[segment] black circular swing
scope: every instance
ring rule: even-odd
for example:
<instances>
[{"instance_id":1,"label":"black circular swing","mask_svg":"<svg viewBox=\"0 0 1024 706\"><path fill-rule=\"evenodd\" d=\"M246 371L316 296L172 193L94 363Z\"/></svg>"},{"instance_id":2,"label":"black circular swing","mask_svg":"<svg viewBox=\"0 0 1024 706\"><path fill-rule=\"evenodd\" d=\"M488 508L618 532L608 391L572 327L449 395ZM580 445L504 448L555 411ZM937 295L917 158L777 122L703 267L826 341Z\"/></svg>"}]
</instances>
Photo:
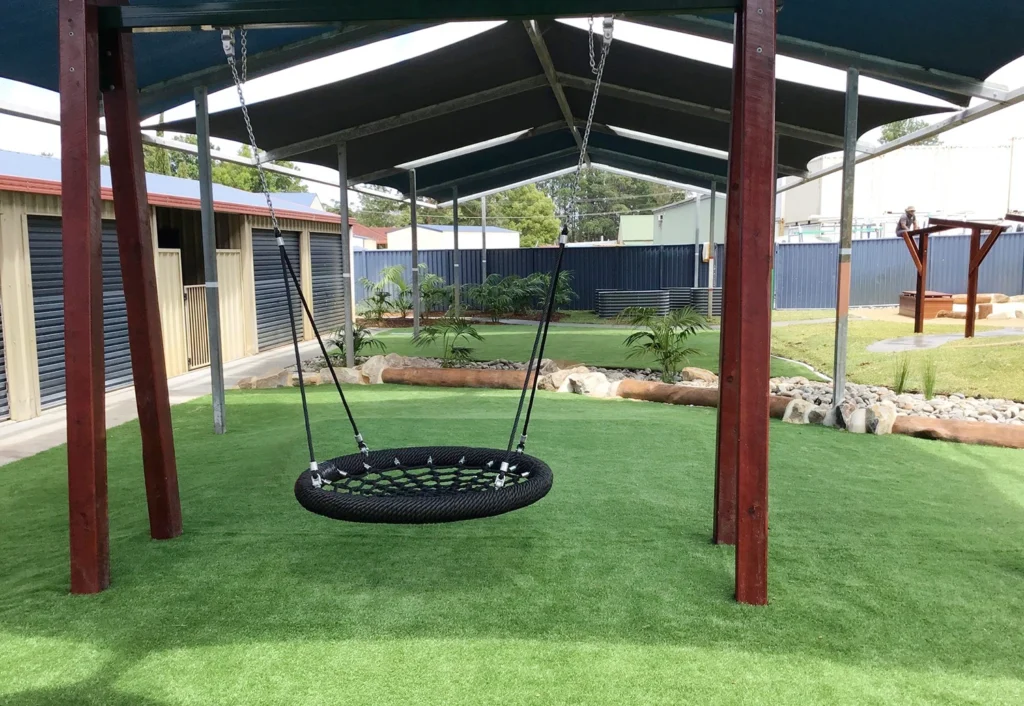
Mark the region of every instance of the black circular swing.
<instances>
[{"instance_id":1,"label":"black circular swing","mask_svg":"<svg viewBox=\"0 0 1024 706\"><path fill-rule=\"evenodd\" d=\"M309 468L298 477L294 489L296 499L307 511L336 520L366 523L409 524L443 523L495 516L527 507L545 497L553 485L553 473L545 462L524 452L538 381L569 229L564 226L546 298L546 309L537 330L509 441L506 450L468 447L414 447L371 451L363 440L284 245L264 172L258 160L257 168L277 239L286 289L294 287L309 320L340 397L360 452L317 463L314 452L296 323L291 298L287 299L310 461ZM612 37L612 21L606 18L601 58L595 63L593 37L590 33L591 64L597 78L571 198L570 221L578 221L575 205L601 79ZM243 93L246 57L245 29L241 30L241 78L235 58L235 30L223 29L222 44L232 72L253 153L259 155ZM513 449L528 391L530 397L517 446Z\"/></svg>"}]
</instances>

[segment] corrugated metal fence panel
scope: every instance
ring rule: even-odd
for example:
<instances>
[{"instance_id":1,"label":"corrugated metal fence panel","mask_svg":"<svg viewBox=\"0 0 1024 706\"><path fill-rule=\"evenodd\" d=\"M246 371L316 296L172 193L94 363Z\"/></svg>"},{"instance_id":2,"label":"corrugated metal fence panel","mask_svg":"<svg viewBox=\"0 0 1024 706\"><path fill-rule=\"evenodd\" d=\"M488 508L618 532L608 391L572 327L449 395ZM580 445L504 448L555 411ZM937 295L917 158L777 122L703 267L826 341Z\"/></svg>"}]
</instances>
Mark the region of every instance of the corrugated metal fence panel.
<instances>
[{"instance_id":1,"label":"corrugated metal fence panel","mask_svg":"<svg viewBox=\"0 0 1024 706\"><path fill-rule=\"evenodd\" d=\"M836 263L838 256L838 243L820 244L786 244L777 246L775 265L776 307L781 308L834 308L836 300ZM916 273L904 241L895 239L854 241L852 259L851 304L855 306L878 305L897 305L901 291L913 289L916 283ZM979 291L1015 295L1024 294L1024 233L1010 233L1002 236L979 269ZM966 292L970 242L970 236L933 236L930 241L928 289L950 293Z\"/></svg>"},{"instance_id":2,"label":"corrugated metal fence panel","mask_svg":"<svg viewBox=\"0 0 1024 706\"><path fill-rule=\"evenodd\" d=\"M289 343L293 339L287 299L285 293L290 296L297 326L300 322L301 303L294 287L290 282L286 290L282 272L279 250L273 231L254 229L252 235L255 298L256 304L258 348L262 351ZM283 233L286 251L297 276L300 276L300 254L299 235L295 233Z\"/></svg>"},{"instance_id":3,"label":"corrugated metal fence panel","mask_svg":"<svg viewBox=\"0 0 1024 706\"><path fill-rule=\"evenodd\" d=\"M310 241L313 311L319 329L323 335L336 331L344 325L345 300L345 287L343 275L343 250L340 237L336 235L310 233Z\"/></svg>"},{"instance_id":4,"label":"corrugated metal fence panel","mask_svg":"<svg viewBox=\"0 0 1024 706\"><path fill-rule=\"evenodd\" d=\"M9 407L7 387L7 380L5 364L5 355L3 329L2 307L0 307L0 421L9 418Z\"/></svg>"},{"instance_id":5,"label":"corrugated metal fence panel","mask_svg":"<svg viewBox=\"0 0 1024 706\"><path fill-rule=\"evenodd\" d=\"M240 250L225 250L217 250L218 293L222 347L222 358L225 363L245 357L246 353L245 318L245 298L243 294L243 256Z\"/></svg>"},{"instance_id":6,"label":"corrugated metal fence panel","mask_svg":"<svg viewBox=\"0 0 1024 706\"><path fill-rule=\"evenodd\" d=\"M46 408L62 404L65 398L63 282L61 220L57 218L33 217L28 220L31 270L41 398L41 407ZM120 269L116 232L113 222L103 222L102 245L104 353L106 388L111 389L131 385L132 377L125 299Z\"/></svg>"}]
</instances>

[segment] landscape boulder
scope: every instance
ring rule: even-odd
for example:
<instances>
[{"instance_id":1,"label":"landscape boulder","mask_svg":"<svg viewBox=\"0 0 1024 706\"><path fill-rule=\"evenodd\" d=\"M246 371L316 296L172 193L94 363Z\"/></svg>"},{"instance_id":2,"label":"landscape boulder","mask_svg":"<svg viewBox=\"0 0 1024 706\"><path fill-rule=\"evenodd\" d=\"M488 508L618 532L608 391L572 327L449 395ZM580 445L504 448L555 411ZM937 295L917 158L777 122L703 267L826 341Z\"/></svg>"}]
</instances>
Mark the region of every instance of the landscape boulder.
<instances>
[{"instance_id":1,"label":"landscape boulder","mask_svg":"<svg viewBox=\"0 0 1024 706\"><path fill-rule=\"evenodd\" d=\"M560 368L556 362L550 359L542 359L539 371L541 375L549 375L557 372Z\"/></svg>"},{"instance_id":2,"label":"landscape boulder","mask_svg":"<svg viewBox=\"0 0 1024 706\"><path fill-rule=\"evenodd\" d=\"M793 399L788 404L784 413L782 421L791 424L809 424L809 414L816 408L812 403L802 399Z\"/></svg>"},{"instance_id":3,"label":"landscape boulder","mask_svg":"<svg viewBox=\"0 0 1024 706\"><path fill-rule=\"evenodd\" d=\"M854 433L858 433L862 434L867 433L867 410L863 408L857 408L847 417L845 417L845 427L847 431Z\"/></svg>"},{"instance_id":4,"label":"landscape boulder","mask_svg":"<svg viewBox=\"0 0 1024 706\"><path fill-rule=\"evenodd\" d=\"M386 357L382 355L375 355L370 358L359 367L360 372L367 382L367 384L382 384L381 376L384 369L390 367L387 362Z\"/></svg>"},{"instance_id":5,"label":"landscape boulder","mask_svg":"<svg viewBox=\"0 0 1024 706\"><path fill-rule=\"evenodd\" d=\"M869 406L865 411L865 417L866 431L873 434L880 435L892 434L893 425L897 417L897 408L890 402L882 402Z\"/></svg>"},{"instance_id":6,"label":"landscape boulder","mask_svg":"<svg viewBox=\"0 0 1024 706\"><path fill-rule=\"evenodd\" d=\"M251 387L247 389L270 389L279 388L287 386L290 382L291 373L284 370L278 370L258 376L254 376L250 379L249 383Z\"/></svg>"},{"instance_id":7,"label":"landscape boulder","mask_svg":"<svg viewBox=\"0 0 1024 706\"><path fill-rule=\"evenodd\" d=\"M807 420L809 424L822 425L826 424L826 422L831 411L827 406L815 406L808 414ZM834 424L834 416L833 418L833 426Z\"/></svg>"},{"instance_id":8,"label":"landscape boulder","mask_svg":"<svg viewBox=\"0 0 1024 706\"><path fill-rule=\"evenodd\" d=\"M718 376L714 373L705 369L694 367L685 367L680 372L680 379L685 382L694 381L699 381L718 384Z\"/></svg>"},{"instance_id":9,"label":"landscape boulder","mask_svg":"<svg viewBox=\"0 0 1024 706\"><path fill-rule=\"evenodd\" d=\"M578 374L587 374L591 371L583 365L563 370L558 370L550 374L542 375L538 383L539 389L550 391L569 392L568 381L569 375Z\"/></svg>"},{"instance_id":10,"label":"landscape boulder","mask_svg":"<svg viewBox=\"0 0 1024 706\"><path fill-rule=\"evenodd\" d=\"M844 429L848 428L849 421L857 410L857 404L850 400L846 400L835 409L835 426Z\"/></svg>"},{"instance_id":11,"label":"landscape boulder","mask_svg":"<svg viewBox=\"0 0 1024 706\"><path fill-rule=\"evenodd\" d=\"M335 374L341 384L365 384L363 376L358 368L339 367L334 369ZM320 370L319 379L320 384L327 385L333 385L334 381L330 369L324 368Z\"/></svg>"},{"instance_id":12,"label":"landscape boulder","mask_svg":"<svg viewBox=\"0 0 1024 706\"><path fill-rule=\"evenodd\" d=\"M605 375L601 373L593 373L589 372L581 375L581 373L570 375L567 379L571 392L585 396L603 398L608 396L611 389L611 384Z\"/></svg>"}]
</instances>

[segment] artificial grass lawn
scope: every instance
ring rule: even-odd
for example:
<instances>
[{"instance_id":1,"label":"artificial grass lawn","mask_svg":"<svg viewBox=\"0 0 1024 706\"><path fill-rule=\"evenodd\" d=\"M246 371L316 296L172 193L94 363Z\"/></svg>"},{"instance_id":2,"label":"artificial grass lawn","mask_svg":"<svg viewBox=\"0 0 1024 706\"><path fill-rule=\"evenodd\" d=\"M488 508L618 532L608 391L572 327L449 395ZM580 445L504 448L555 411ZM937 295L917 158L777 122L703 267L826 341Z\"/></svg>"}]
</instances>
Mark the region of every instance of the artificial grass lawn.
<instances>
[{"instance_id":1,"label":"artificial grass lawn","mask_svg":"<svg viewBox=\"0 0 1024 706\"><path fill-rule=\"evenodd\" d=\"M627 358L628 350L622 344L631 331L620 329L599 328L587 329L551 327L544 357L556 360L578 362L597 367L660 369L651 357ZM499 326L481 325L476 328L485 340L459 344L472 347L474 360L487 360L502 359L525 362L529 359L537 330L531 326ZM376 336L387 346L387 352L418 356L441 356L441 343L420 347L415 345L411 337L411 329L391 329ZM718 372L719 333L715 331L697 333L691 340L690 346L698 351L687 364ZM813 376L805 367L773 358L771 370L773 376Z\"/></svg>"},{"instance_id":2,"label":"artificial grass lawn","mask_svg":"<svg viewBox=\"0 0 1024 706\"><path fill-rule=\"evenodd\" d=\"M917 392L922 390L922 374L925 363L931 359L936 363L938 373L936 393L958 392L971 395L1024 401L1024 374L1021 369L1024 358L1024 337L1009 337L964 339L945 344L936 349L906 353L912 362L910 387ZM866 348L876 341L913 335L913 325L871 321L850 321L849 328L847 373L850 382L893 387L895 353L869 353ZM817 324L774 327L772 350L775 354L805 362L828 375L833 370L834 324ZM930 326L930 333L962 332L963 321L955 328Z\"/></svg>"},{"instance_id":3,"label":"artificial grass lawn","mask_svg":"<svg viewBox=\"0 0 1024 706\"><path fill-rule=\"evenodd\" d=\"M891 437L853 436L822 428L772 424L770 606L747 608L731 601L733 550L710 545L715 411L544 394L537 406L529 449L555 468L554 490L539 504L508 516L445 526L404 527L344 525L305 513L292 497L292 483L307 463L297 390L228 392L228 436L212 435L208 399L173 408L186 535L168 542L149 541L136 423L109 431L112 588L99 596L68 596L65 451L60 447L0 470L0 704L122 706L242 705L577 704L1019 704L1024 702L1024 457L1018 452ZM498 445L507 435L515 393L374 386L349 390L365 434L374 447L423 443ZM309 391L321 456L353 450L340 406L329 389Z\"/></svg>"}]
</instances>

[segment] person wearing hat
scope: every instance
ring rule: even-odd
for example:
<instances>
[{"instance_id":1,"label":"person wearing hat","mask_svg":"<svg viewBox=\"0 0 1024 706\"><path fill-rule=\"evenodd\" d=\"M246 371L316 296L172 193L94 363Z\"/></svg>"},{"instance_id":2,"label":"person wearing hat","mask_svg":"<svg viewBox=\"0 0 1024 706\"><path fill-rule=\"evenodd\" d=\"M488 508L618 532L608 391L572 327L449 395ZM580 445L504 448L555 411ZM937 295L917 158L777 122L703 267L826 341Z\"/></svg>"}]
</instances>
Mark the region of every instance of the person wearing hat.
<instances>
[{"instance_id":1,"label":"person wearing hat","mask_svg":"<svg viewBox=\"0 0 1024 706\"><path fill-rule=\"evenodd\" d=\"M899 220L896 231L897 237L902 237L906 233L917 229L916 210L914 206L908 206L905 211L905 213Z\"/></svg>"}]
</instances>

